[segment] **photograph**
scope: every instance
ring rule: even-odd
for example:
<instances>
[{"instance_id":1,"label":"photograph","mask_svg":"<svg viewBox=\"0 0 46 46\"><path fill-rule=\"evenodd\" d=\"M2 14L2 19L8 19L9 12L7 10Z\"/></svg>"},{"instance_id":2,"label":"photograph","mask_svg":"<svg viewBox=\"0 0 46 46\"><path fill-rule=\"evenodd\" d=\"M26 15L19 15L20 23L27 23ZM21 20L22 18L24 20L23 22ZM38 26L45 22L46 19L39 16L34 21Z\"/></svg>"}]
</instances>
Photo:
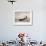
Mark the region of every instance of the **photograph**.
<instances>
[{"instance_id":1,"label":"photograph","mask_svg":"<svg viewBox=\"0 0 46 46\"><path fill-rule=\"evenodd\" d=\"M16 11L15 14L14 21L15 25L32 25L32 12L28 11Z\"/></svg>"}]
</instances>

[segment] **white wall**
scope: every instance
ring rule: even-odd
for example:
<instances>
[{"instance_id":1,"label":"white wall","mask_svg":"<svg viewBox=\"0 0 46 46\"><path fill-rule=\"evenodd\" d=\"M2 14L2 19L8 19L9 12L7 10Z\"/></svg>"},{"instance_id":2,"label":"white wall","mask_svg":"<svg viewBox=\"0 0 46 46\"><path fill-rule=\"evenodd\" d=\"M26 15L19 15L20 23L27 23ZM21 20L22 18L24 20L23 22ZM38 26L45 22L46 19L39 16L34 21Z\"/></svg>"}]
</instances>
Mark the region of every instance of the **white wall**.
<instances>
[{"instance_id":1,"label":"white wall","mask_svg":"<svg viewBox=\"0 0 46 46\"><path fill-rule=\"evenodd\" d=\"M26 32L30 34L31 34L31 38L34 40L38 40L38 41L42 40L46 40L46 0L17 0L17 2L12 5L11 3L7 2L7 0L0 0L0 40L9 40L13 39L14 40L17 36L18 32ZM33 11L33 25L31 26L14 26L13 21L14 12L17 10L29 10L32 9Z\"/></svg>"}]
</instances>

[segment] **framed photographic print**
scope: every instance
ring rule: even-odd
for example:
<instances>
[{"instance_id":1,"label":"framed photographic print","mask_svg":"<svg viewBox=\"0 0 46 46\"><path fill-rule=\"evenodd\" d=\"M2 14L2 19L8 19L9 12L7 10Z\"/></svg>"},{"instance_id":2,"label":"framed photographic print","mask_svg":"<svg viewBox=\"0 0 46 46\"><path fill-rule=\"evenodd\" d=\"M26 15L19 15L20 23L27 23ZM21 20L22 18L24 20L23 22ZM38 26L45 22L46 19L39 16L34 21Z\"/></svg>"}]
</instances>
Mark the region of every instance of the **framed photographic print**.
<instances>
[{"instance_id":1,"label":"framed photographic print","mask_svg":"<svg viewBox=\"0 0 46 46\"><path fill-rule=\"evenodd\" d=\"M14 18L14 25L32 25L32 11L21 11L19 10L18 12L18 9L15 13Z\"/></svg>"}]
</instances>

